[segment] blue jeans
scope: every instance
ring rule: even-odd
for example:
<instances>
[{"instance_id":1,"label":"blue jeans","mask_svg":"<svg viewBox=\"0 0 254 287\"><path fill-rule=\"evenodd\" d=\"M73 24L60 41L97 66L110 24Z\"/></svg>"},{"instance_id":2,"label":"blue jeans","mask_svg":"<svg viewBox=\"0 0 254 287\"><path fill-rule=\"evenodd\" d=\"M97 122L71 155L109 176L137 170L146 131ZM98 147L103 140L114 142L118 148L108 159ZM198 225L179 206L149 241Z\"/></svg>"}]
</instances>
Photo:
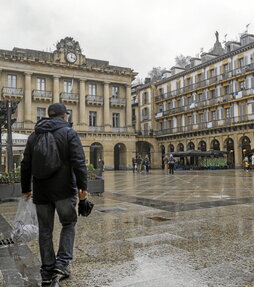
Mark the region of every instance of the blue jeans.
<instances>
[{"instance_id":1,"label":"blue jeans","mask_svg":"<svg viewBox=\"0 0 254 287\"><path fill-rule=\"evenodd\" d=\"M73 197L46 204L36 204L36 208L39 226L39 242L40 252L42 264L41 268L44 270L50 271L54 269L55 265L64 265L68 264L73 257L73 249L75 234L75 227L77 220L77 215L75 207L77 202L77 196ZM60 220L62 227L57 255L55 253L53 243L53 236L54 222L55 210L56 210Z\"/></svg>"}]
</instances>

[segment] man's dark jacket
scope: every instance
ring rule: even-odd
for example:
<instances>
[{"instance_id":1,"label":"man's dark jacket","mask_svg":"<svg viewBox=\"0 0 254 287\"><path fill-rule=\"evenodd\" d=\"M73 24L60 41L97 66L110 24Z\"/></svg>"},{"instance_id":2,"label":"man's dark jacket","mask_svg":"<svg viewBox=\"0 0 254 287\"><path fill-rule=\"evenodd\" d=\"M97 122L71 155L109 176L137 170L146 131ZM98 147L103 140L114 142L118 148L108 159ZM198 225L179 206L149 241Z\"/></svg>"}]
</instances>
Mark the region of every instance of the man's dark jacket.
<instances>
[{"instance_id":1,"label":"man's dark jacket","mask_svg":"<svg viewBox=\"0 0 254 287\"><path fill-rule=\"evenodd\" d=\"M71 197L76 194L77 189L87 190L87 170L86 168L84 151L77 133L71 128L69 123L61 118L53 118L51 119L43 119L38 122L35 127L35 131L29 136L24 153L24 157L21 163L21 179L22 193L31 192L31 179L33 178L33 201L37 204L44 204L51 201L55 201ZM49 178L45 179L37 179L32 176L32 163L33 149L38 134L47 132L51 131L55 138L62 164L61 168Z\"/></svg>"}]
</instances>

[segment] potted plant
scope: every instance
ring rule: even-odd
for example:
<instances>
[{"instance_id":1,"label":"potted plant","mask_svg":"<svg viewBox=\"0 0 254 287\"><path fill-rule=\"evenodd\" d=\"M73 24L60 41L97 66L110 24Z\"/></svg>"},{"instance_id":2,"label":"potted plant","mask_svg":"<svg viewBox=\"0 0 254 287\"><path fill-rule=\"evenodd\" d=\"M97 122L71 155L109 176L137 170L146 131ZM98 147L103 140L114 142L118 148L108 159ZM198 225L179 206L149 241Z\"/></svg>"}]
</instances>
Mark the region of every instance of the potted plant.
<instances>
[{"instance_id":1,"label":"potted plant","mask_svg":"<svg viewBox=\"0 0 254 287\"><path fill-rule=\"evenodd\" d=\"M1 173L0 176L0 201L16 197L19 197L21 194L20 175L20 168L17 168L12 171L8 173Z\"/></svg>"},{"instance_id":2,"label":"potted plant","mask_svg":"<svg viewBox=\"0 0 254 287\"><path fill-rule=\"evenodd\" d=\"M87 167L87 178L88 184L87 188L89 193L94 194L100 194L104 192L104 180L102 176L102 171L100 170L95 170L92 164L88 164Z\"/></svg>"}]
</instances>

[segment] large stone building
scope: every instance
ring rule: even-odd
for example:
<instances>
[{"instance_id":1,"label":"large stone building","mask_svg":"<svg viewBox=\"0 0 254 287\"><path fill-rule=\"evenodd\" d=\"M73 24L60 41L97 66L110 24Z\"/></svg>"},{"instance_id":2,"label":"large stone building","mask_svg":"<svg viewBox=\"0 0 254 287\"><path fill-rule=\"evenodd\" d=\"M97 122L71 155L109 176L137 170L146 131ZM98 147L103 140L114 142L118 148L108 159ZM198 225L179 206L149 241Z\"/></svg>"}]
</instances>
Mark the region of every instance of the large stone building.
<instances>
[{"instance_id":1,"label":"large stone building","mask_svg":"<svg viewBox=\"0 0 254 287\"><path fill-rule=\"evenodd\" d=\"M219 41L219 36L216 31L216 41L213 48L207 53L202 53L200 58L191 58L190 64L184 67L174 67L159 81L136 85L131 88L131 84L136 74L129 68L111 66L108 62L86 58L82 53L78 43L71 38L62 39L53 53L15 48L11 51L0 50L0 74L1 100L18 100L17 121L13 126L15 131L25 134L30 134L37 120L45 116L48 105L54 102L64 102L71 113L74 129L77 130L83 143L88 161L97 166L99 158L104 159L106 169L123 169L131 167L131 159L138 154L145 156L149 154L153 169L163 166L164 155L172 152L192 150L218 150L227 152L227 165L234 167L241 166L244 156L250 153L254 146L254 36L246 33L242 34L239 42L227 41L224 49Z\"/></svg>"},{"instance_id":2,"label":"large stone building","mask_svg":"<svg viewBox=\"0 0 254 287\"><path fill-rule=\"evenodd\" d=\"M41 118L47 116L47 108L51 103L58 102L64 103L70 111L74 129L78 132L84 147L88 161L96 167L100 157L104 160L106 168L111 169L125 168L131 166L131 159L135 150L135 135L131 120L131 82L136 74L132 69L110 65L109 62L87 58L83 53L78 43L68 36L57 43L55 52L46 52L34 50L15 48L11 51L7 50L0 50L0 85L1 91L0 100L20 100L16 114L17 121L13 126L13 130L23 134L30 134L36 122ZM16 163L21 156L16 154Z\"/></svg>"},{"instance_id":3,"label":"large stone building","mask_svg":"<svg viewBox=\"0 0 254 287\"><path fill-rule=\"evenodd\" d=\"M171 152L191 150L218 150L227 152L228 165L237 167L241 166L243 158L254 148L254 36L246 33L242 34L239 42L226 41L224 49L219 41L219 36L216 31L216 41L213 48L207 53L202 53L201 58L192 58L188 66L171 68L171 76L156 82L137 87L135 95L134 91L132 97L136 97L139 104L138 108L133 107L133 114L140 119L139 125L135 124L139 131L138 140L146 142L151 150L156 153L157 162L161 162L164 155Z\"/></svg>"}]
</instances>

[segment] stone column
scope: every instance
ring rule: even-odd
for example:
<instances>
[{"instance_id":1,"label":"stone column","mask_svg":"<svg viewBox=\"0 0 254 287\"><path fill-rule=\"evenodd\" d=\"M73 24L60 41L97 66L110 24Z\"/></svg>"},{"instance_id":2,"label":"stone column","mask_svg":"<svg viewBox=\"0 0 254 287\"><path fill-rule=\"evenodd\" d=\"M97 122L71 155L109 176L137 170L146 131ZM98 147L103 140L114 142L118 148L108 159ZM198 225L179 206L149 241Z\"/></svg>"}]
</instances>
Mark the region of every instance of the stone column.
<instances>
[{"instance_id":1,"label":"stone column","mask_svg":"<svg viewBox=\"0 0 254 287\"><path fill-rule=\"evenodd\" d=\"M111 124L110 123L110 111L109 94L109 84L108 82L104 82L104 123L105 131L110 131Z\"/></svg>"},{"instance_id":2,"label":"stone column","mask_svg":"<svg viewBox=\"0 0 254 287\"><path fill-rule=\"evenodd\" d=\"M32 73L25 73L25 85L24 102L24 121L27 122L32 122L32 98L31 81L31 77Z\"/></svg>"},{"instance_id":3,"label":"stone column","mask_svg":"<svg viewBox=\"0 0 254 287\"><path fill-rule=\"evenodd\" d=\"M242 166L241 153L241 147L237 146L239 145L238 136L239 135L235 134L233 135L234 145L234 149L235 163L235 167L240 167Z\"/></svg>"},{"instance_id":4,"label":"stone column","mask_svg":"<svg viewBox=\"0 0 254 287\"><path fill-rule=\"evenodd\" d=\"M126 111L125 122L126 126L128 129L132 127L132 116L131 99L131 89L130 85L126 85Z\"/></svg>"},{"instance_id":5,"label":"stone column","mask_svg":"<svg viewBox=\"0 0 254 287\"><path fill-rule=\"evenodd\" d=\"M2 71L0 68L0 86L1 92L3 87L2 78ZM0 101L2 98L2 93L0 93Z\"/></svg>"},{"instance_id":6,"label":"stone column","mask_svg":"<svg viewBox=\"0 0 254 287\"><path fill-rule=\"evenodd\" d=\"M59 87L59 78L61 77L57 76L53 76L53 102L56 103L60 102Z\"/></svg>"},{"instance_id":7,"label":"stone column","mask_svg":"<svg viewBox=\"0 0 254 287\"><path fill-rule=\"evenodd\" d=\"M82 125L87 125L86 105L85 85L85 80L81 79L80 80L80 84L79 105L79 124Z\"/></svg>"}]
</instances>

